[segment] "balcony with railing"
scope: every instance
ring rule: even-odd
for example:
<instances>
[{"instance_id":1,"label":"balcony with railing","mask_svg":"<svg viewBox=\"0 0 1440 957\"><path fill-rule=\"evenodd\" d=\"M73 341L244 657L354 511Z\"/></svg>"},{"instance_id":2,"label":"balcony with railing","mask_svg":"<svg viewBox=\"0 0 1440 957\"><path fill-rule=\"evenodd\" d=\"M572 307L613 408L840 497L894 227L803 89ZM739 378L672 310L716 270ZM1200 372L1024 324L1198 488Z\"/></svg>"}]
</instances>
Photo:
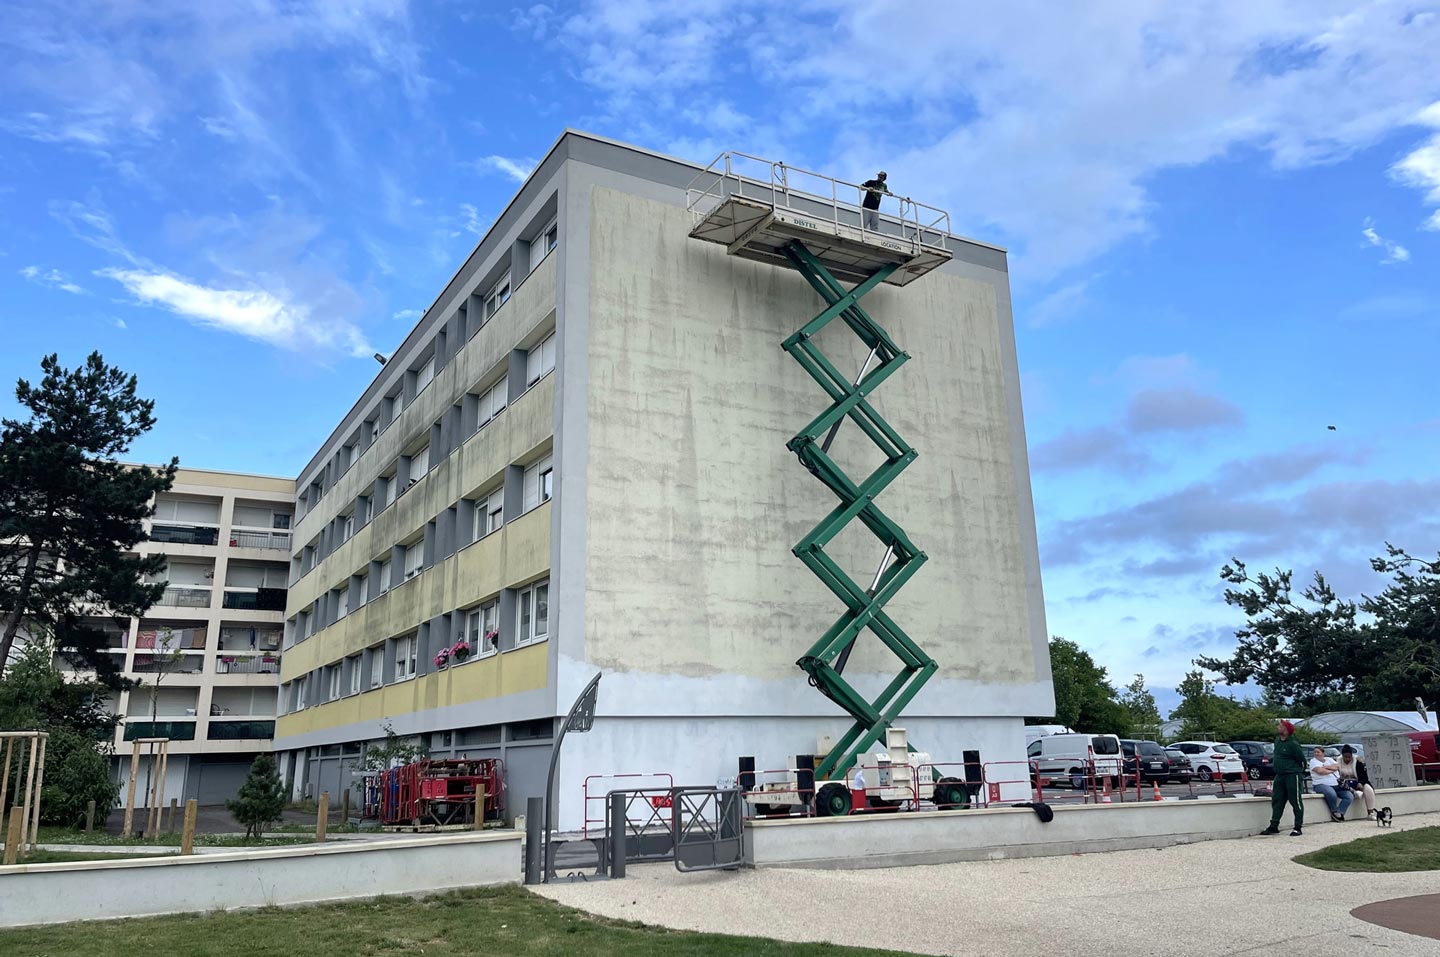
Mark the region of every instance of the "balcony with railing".
<instances>
[{"instance_id":1,"label":"balcony with railing","mask_svg":"<svg viewBox=\"0 0 1440 957\"><path fill-rule=\"evenodd\" d=\"M263 611L284 611L286 603L286 588L234 588L226 587L222 600L222 608L230 610Z\"/></svg>"},{"instance_id":2,"label":"balcony with railing","mask_svg":"<svg viewBox=\"0 0 1440 957\"><path fill-rule=\"evenodd\" d=\"M268 720L212 718L208 725L207 740L268 740L274 738L275 724L273 718Z\"/></svg>"},{"instance_id":3,"label":"balcony with railing","mask_svg":"<svg viewBox=\"0 0 1440 957\"><path fill-rule=\"evenodd\" d=\"M254 624L221 624L218 647L220 651L229 653L240 652L279 652L284 629L260 623Z\"/></svg>"},{"instance_id":4,"label":"balcony with railing","mask_svg":"<svg viewBox=\"0 0 1440 957\"><path fill-rule=\"evenodd\" d=\"M232 527L229 541L230 547L260 549L289 552L292 540L291 533L287 530L279 530L260 528L237 527Z\"/></svg>"},{"instance_id":5,"label":"balcony with railing","mask_svg":"<svg viewBox=\"0 0 1440 957\"><path fill-rule=\"evenodd\" d=\"M140 674L195 675L202 673L204 657L201 653L187 653L137 649L131 671Z\"/></svg>"},{"instance_id":6,"label":"balcony with railing","mask_svg":"<svg viewBox=\"0 0 1440 957\"><path fill-rule=\"evenodd\" d=\"M205 524L166 522L157 522L152 525L149 538L151 542L168 544L203 545L213 546L219 543L219 527L215 525Z\"/></svg>"},{"instance_id":7,"label":"balcony with railing","mask_svg":"<svg viewBox=\"0 0 1440 957\"><path fill-rule=\"evenodd\" d=\"M253 654L229 652L223 652L214 656L214 670L217 675L234 674L279 674L281 657L278 653L262 653Z\"/></svg>"},{"instance_id":8,"label":"balcony with railing","mask_svg":"<svg viewBox=\"0 0 1440 957\"><path fill-rule=\"evenodd\" d=\"M166 587L156 605L168 607L208 609L211 603L212 590L211 586L183 585L175 585Z\"/></svg>"},{"instance_id":9,"label":"balcony with railing","mask_svg":"<svg viewBox=\"0 0 1440 957\"><path fill-rule=\"evenodd\" d=\"M154 721L126 721L124 727L124 741L132 741L138 738L168 738L174 741L191 741L195 739L196 731L196 721L192 718L187 720Z\"/></svg>"}]
</instances>

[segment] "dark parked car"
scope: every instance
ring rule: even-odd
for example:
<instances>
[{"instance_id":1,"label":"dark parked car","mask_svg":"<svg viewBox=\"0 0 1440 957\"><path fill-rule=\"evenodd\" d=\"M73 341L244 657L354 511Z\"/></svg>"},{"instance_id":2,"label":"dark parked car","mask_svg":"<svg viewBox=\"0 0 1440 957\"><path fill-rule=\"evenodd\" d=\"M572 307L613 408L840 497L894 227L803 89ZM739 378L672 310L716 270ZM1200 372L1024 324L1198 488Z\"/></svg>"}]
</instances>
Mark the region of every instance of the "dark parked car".
<instances>
[{"instance_id":1,"label":"dark parked car","mask_svg":"<svg viewBox=\"0 0 1440 957\"><path fill-rule=\"evenodd\" d=\"M1177 749L1166 747L1164 752L1169 762L1169 782L1174 783L1188 784L1193 776L1193 769L1189 757L1183 752Z\"/></svg>"},{"instance_id":2,"label":"dark parked car","mask_svg":"<svg viewBox=\"0 0 1440 957\"><path fill-rule=\"evenodd\" d=\"M1137 766L1142 779L1146 782L1167 782L1170 776L1170 763L1164 751L1158 743L1146 740L1128 739L1121 739L1120 743L1125 760L1125 776L1132 777L1136 772Z\"/></svg>"},{"instance_id":3,"label":"dark parked car","mask_svg":"<svg viewBox=\"0 0 1440 957\"><path fill-rule=\"evenodd\" d=\"M1251 780L1272 779L1275 775L1273 759L1274 743L1257 741L1230 741L1230 746L1241 756L1247 777Z\"/></svg>"}]
</instances>

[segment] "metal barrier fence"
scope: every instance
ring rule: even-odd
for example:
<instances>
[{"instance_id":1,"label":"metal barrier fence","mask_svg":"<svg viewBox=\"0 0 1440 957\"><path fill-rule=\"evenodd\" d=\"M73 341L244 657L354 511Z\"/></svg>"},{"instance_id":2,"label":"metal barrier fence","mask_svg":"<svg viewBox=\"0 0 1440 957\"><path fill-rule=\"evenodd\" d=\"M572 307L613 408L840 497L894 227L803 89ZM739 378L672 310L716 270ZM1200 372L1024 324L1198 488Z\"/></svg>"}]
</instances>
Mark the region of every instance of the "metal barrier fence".
<instances>
[{"instance_id":1,"label":"metal barrier fence","mask_svg":"<svg viewBox=\"0 0 1440 957\"><path fill-rule=\"evenodd\" d=\"M604 832L608 815L607 795L616 790L662 790L667 792L674 789L673 776L667 772L638 772L634 773L604 774L589 775L584 780L582 789L584 817L582 828L582 835L586 840L596 836L592 831ZM599 782L616 782L621 781L644 782L644 786L633 788L617 788L609 787L599 791Z\"/></svg>"},{"instance_id":2,"label":"metal barrier fence","mask_svg":"<svg viewBox=\"0 0 1440 957\"><path fill-rule=\"evenodd\" d=\"M677 870L684 872L738 868L743 860L744 795L739 789L703 788L677 788L672 791L672 832L675 865Z\"/></svg>"}]
</instances>

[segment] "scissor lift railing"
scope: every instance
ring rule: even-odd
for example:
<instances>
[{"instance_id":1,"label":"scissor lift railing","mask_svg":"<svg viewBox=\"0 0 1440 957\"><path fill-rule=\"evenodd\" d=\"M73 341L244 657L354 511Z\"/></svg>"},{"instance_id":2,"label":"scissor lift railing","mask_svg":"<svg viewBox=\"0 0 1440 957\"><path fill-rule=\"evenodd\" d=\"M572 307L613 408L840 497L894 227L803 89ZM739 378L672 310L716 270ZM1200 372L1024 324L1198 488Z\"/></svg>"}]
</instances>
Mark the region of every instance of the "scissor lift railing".
<instances>
[{"instance_id":1,"label":"scissor lift railing","mask_svg":"<svg viewBox=\"0 0 1440 957\"><path fill-rule=\"evenodd\" d=\"M731 254L779 265L787 265L782 249L787 242L800 238L837 276L858 282L888 263L897 267L882 280L893 285L904 285L949 260L950 217L946 211L902 197L886 197L884 201L898 205L898 215L880 210L878 229L867 228L861 210L866 191L864 186L731 150L721 154L687 186L687 205L696 219L692 237L725 245Z\"/></svg>"},{"instance_id":2,"label":"scissor lift railing","mask_svg":"<svg viewBox=\"0 0 1440 957\"><path fill-rule=\"evenodd\" d=\"M910 358L860 304L881 282L902 286L948 261L948 213L904 199L901 218L883 218L881 231L867 230L859 213L860 186L740 153L724 152L690 185L687 202L696 219L691 237L725 245L730 254L796 269L827 305L781 344L826 393L831 404L786 444L806 468L839 500L837 506L791 550L846 607L797 663L815 686L855 720L814 772L817 780L828 780L847 771L878 740L939 667L883 609L928 557L878 505L877 498L918 455L869 402L869 395ZM869 700L842 676L857 640L868 630L901 661L899 671L879 695ZM853 579L826 553L826 546L857 520L876 537L885 552L868 588ZM868 476L852 479L828 453L839 429L847 417L879 451L884 461ZM857 377L844 376L817 344L816 336L838 318L870 351ZM829 196L796 189L801 175L828 187ZM853 188L855 204L841 194ZM841 276L856 283L847 289Z\"/></svg>"}]
</instances>

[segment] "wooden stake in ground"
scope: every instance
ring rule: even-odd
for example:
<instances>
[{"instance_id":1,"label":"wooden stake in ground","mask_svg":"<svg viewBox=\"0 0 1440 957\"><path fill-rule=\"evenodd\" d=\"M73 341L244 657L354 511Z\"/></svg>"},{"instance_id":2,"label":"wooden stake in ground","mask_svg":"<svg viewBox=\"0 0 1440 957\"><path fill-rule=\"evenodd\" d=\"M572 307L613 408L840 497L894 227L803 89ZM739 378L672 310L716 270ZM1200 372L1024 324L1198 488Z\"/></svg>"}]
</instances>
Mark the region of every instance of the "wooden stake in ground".
<instances>
[{"instance_id":1,"label":"wooden stake in ground","mask_svg":"<svg viewBox=\"0 0 1440 957\"><path fill-rule=\"evenodd\" d=\"M350 803L351 799L350 790L347 786L342 792L342 825L348 824L350 813Z\"/></svg>"},{"instance_id":2,"label":"wooden stake in ground","mask_svg":"<svg viewBox=\"0 0 1440 957\"><path fill-rule=\"evenodd\" d=\"M176 826L176 820L178 816L178 798L171 798L169 805L169 812L166 830L167 833L173 834Z\"/></svg>"},{"instance_id":3,"label":"wooden stake in ground","mask_svg":"<svg viewBox=\"0 0 1440 957\"><path fill-rule=\"evenodd\" d=\"M38 771L36 779L36 787L32 810L33 816L29 841L31 850L38 850L38 833L40 818L40 801L43 790L43 782L45 770L45 763L48 746L48 735L38 739L39 751Z\"/></svg>"},{"instance_id":4,"label":"wooden stake in ground","mask_svg":"<svg viewBox=\"0 0 1440 957\"><path fill-rule=\"evenodd\" d=\"M181 849L181 855L192 855L194 840L198 805L196 799L187 799L185 807Z\"/></svg>"},{"instance_id":5,"label":"wooden stake in ground","mask_svg":"<svg viewBox=\"0 0 1440 957\"><path fill-rule=\"evenodd\" d=\"M168 741L160 746L160 764L155 789L152 832L158 834L162 828L163 820L165 780L168 769Z\"/></svg>"},{"instance_id":6,"label":"wooden stake in ground","mask_svg":"<svg viewBox=\"0 0 1440 957\"><path fill-rule=\"evenodd\" d=\"M29 752L28 769L24 797L22 816L22 821L26 820L24 815L29 812L34 791L38 747L39 741L35 738L29 738ZM22 839L24 841L25 829L22 825Z\"/></svg>"},{"instance_id":7,"label":"wooden stake in ground","mask_svg":"<svg viewBox=\"0 0 1440 957\"><path fill-rule=\"evenodd\" d=\"M3 864L8 866L17 863L20 849L24 841L24 833L25 821L23 812L21 808L16 807L11 810L3 855Z\"/></svg>"},{"instance_id":8,"label":"wooden stake in ground","mask_svg":"<svg viewBox=\"0 0 1440 957\"><path fill-rule=\"evenodd\" d=\"M132 833L135 804L135 797L141 746L139 739L134 742L127 791L126 810L123 825L123 835L128 838Z\"/></svg>"},{"instance_id":9,"label":"wooden stake in ground","mask_svg":"<svg viewBox=\"0 0 1440 957\"><path fill-rule=\"evenodd\" d=\"M486 792L483 784L477 786L475 798L474 811L473 829L478 831L483 829L485 813Z\"/></svg>"},{"instance_id":10,"label":"wooden stake in ground","mask_svg":"<svg viewBox=\"0 0 1440 957\"><path fill-rule=\"evenodd\" d=\"M326 833L328 825L329 801L329 790L321 792L318 807L316 821L315 841L322 844L326 839Z\"/></svg>"},{"instance_id":11,"label":"wooden stake in ground","mask_svg":"<svg viewBox=\"0 0 1440 957\"><path fill-rule=\"evenodd\" d=\"M85 832L88 834L93 832L94 819L96 808L96 802L90 799L87 803L86 813Z\"/></svg>"},{"instance_id":12,"label":"wooden stake in ground","mask_svg":"<svg viewBox=\"0 0 1440 957\"><path fill-rule=\"evenodd\" d=\"M6 799L8 792L10 766L12 757L14 738L5 738L5 754L3 770L0 774L0 811L6 806Z\"/></svg>"}]
</instances>

